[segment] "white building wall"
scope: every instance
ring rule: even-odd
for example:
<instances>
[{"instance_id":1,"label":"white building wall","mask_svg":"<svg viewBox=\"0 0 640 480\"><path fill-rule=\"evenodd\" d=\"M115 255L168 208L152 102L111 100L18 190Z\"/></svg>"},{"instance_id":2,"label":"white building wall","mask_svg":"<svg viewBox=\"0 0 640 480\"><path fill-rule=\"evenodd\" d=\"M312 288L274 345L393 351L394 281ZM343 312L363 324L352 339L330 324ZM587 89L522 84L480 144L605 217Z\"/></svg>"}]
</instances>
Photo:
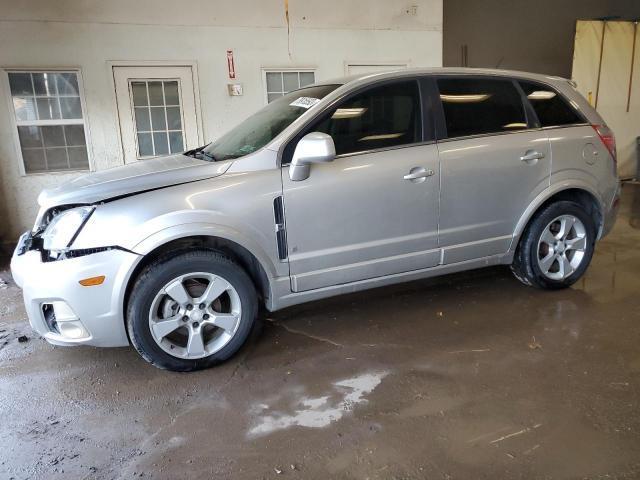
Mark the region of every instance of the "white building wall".
<instances>
[{"instance_id":1,"label":"white building wall","mask_svg":"<svg viewBox=\"0 0 640 480\"><path fill-rule=\"evenodd\" d=\"M197 67L203 138L207 143L265 104L262 67L313 67L318 80L344 76L347 63L405 63L412 67L440 66L442 61L442 0L377 1L357 0L288 1L276 0L202 0L178 1L156 0L65 1L29 0L19 2L0 0L0 68L32 68L77 67L81 70L90 140L90 152L94 171L123 164L112 72L113 62L195 63ZM22 231L31 227L37 211L36 197L41 189L72 178L78 174L54 173L22 176L11 117L13 112L9 97L6 73L2 73L0 103L0 196L0 202L0 238L10 242ZM243 84L244 96L230 97L227 92L226 49L234 51L237 81ZM289 29L285 12L288 3Z\"/></svg>"}]
</instances>

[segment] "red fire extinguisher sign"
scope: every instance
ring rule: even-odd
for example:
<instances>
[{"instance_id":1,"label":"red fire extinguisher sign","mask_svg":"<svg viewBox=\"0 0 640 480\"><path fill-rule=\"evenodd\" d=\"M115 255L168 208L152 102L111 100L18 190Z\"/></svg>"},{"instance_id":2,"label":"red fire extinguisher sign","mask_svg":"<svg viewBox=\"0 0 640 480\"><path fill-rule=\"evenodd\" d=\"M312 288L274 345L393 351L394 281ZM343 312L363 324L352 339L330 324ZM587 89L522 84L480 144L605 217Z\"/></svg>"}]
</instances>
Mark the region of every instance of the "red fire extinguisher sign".
<instances>
[{"instance_id":1,"label":"red fire extinguisher sign","mask_svg":"<svg viewBox=\"0 0 640 480\"><path fill-rule=\"evenodd\" d=\"M230 79L235 79L236 77L234 61L233 55L233 51L231 50L227 50L227 56L228 74Z\"/></svg>"}]
</instances>

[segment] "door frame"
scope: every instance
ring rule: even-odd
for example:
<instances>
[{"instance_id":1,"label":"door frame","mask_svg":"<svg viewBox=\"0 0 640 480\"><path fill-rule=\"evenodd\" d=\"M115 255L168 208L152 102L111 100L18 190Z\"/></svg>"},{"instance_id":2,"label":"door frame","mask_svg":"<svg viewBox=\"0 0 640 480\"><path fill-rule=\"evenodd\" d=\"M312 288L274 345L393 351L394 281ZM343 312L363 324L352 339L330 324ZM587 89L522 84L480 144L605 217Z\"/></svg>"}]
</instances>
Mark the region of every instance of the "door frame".
<instances>
[{"instance_id":1,"label":"door frame","mask_svg":"<svg viewBox=\"0 0 640 480\"><path fill-rule=\"evenodd\" d=\"M120 67L186 67L191 68L192 76L198 143L203 145L205 136L203 128L199 84L198 64L196 60L190 61L144 61L121 60L117 61L106 61L108 74L110 79L111 97L114 110L113 111L117 124L117 136L120 148L118 150L120 165L126 165L125 158L124 145L121 132L120 123L120 112L118 108L116 90L115 68Z\"/></svg>"}]
</instances>

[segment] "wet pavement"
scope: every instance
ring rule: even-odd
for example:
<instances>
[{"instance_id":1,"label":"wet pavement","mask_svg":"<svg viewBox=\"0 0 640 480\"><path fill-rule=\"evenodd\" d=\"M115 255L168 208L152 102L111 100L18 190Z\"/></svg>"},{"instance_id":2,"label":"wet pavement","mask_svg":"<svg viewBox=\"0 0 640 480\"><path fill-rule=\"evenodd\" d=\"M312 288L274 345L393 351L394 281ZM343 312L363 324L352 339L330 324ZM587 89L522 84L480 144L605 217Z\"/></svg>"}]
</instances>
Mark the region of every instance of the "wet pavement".
<instances>
[{"instance_id":1,"label":"wet pavement","mask_svg":"<svg viewBox=\"0 0 640 480\"><path fill-rule=\"evenodd\" d=\"M149 367L132 349L56 348L33 336L26 322L20 294L5 270L0 272L8 287L0 287L0 478L97 479L339 478L352 479L640 478L640 237L640 186L625 185L621 214L613 234L599 244L588 274L571 289L550 293L521 286L505 268L486 269L365 292L295 307L270 315L262 336L221 367L191 374L176 374Z\"/></svg>"}]
</instances>

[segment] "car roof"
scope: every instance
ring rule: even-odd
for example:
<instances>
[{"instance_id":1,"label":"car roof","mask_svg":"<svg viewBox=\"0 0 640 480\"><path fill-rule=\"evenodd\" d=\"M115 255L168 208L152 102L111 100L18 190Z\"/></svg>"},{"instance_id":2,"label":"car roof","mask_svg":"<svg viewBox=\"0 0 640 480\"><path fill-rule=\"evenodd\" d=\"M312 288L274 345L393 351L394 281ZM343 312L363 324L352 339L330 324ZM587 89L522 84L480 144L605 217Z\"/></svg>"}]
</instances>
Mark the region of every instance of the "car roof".
<instances>
[{"instance_id":1,"label":"car roof","mask_svg":"<svg viewBox=\"0 0 640 480\"><path fill-rule=\"evenodd\" d=\"M377 80L400 78L408 76L433 75L476 75L509 77L533 80L549 83L562 83L571 82L568 79L556 76L527 72L510 70L475 68L453 68L433 67L431 68L419 68L399 69L380 72L358 74L317 82L316 85L348 85L365 84Z\"/></svg>"}]
</instances>

